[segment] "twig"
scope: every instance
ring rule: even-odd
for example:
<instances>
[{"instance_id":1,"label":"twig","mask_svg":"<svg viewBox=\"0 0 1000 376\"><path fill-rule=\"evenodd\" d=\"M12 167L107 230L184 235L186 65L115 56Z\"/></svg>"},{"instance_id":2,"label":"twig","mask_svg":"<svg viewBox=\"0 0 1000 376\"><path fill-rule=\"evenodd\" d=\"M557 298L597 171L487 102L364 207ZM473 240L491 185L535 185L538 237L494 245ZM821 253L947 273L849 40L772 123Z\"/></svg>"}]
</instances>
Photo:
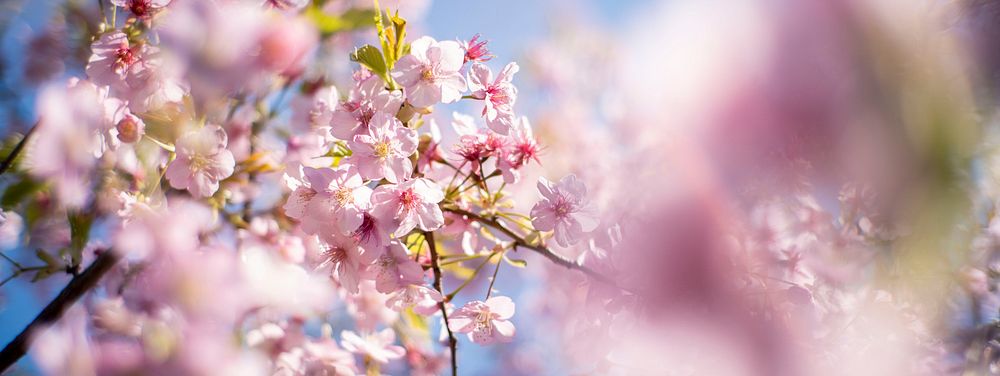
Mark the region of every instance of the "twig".
<instances>
[{"instance_id":1,"label":"twig","mask_svg":"<svg viewBox=\"0 0 1000 376\"><path fill-rule=\"evenodd\" d=\"M500 267L503 262L504 257L503 252L500 251L501 259L497 260L497 264L495 268L494 272L490 280L490 283L487 290L486 296L484 299L484 301L489 299L493 290L493 287L497 277Z\"/></svg>"},{"instance_id":2,"label":"twig","mask_svg":"<svg viewBox=\"0 0 1000 376\"><path fill-rule=\"evenodd\" d=\"M439 302L439 306L443 319L443 324L448 335L448 339L451 358L451 370L452 376L457 376L457 341L451 328L448 320L447 305L447 300L443 299ZM443 295L445 294L442 285L442 274L439 262L439 257L433 235L433 232L425 232L425 236L429 247L431 259L431 264L434 276L434 288Z\"/></svg>"},{"instance_id":3,"label":"twig","mask_svg":"<svg viewBox=\"0 0 1000 376\"><path fill-rule=\"evenodd\" d=\"M471 219L493 228L503 233L514 240L516 246L530 249L544 256L553 262L564 267L581 271L596 280L605 284L619 288L616 283L609 278L594 270L562 257L554 253L546 247L540 245L530 244L519 235L494 219L490 219L463 209L451 207L442 207L442 210L465 216Z\"/></svg>"},{"instance_id":4,"label":"twig","mask_svg":"<svg viewBox=\"0 0 1000 376\"><path fill-rule=\"evenodd\" d=\"M0 175L6 173L23 149L31 136L37 128L39 124L37 121L28 132L24 136L18 143L8 156L4 160L0 166Z\"/></svg>"},{"instance_id":5,"label":"twig","mask_svg":"<svg viewBox=\"0 0 1000 376\"><path fill-rule=\"evenodd\" d=\"M85 293L95 286L100 279L119 261L120 256L112 250L104 250L90 266L82 273L72 279L67 285L39 314L25 329L20 332L16 338L6 345L0 353L0 374L24 356L30 347L35 332L59 320L66 311Z\"/></svg>"}]
</instances>

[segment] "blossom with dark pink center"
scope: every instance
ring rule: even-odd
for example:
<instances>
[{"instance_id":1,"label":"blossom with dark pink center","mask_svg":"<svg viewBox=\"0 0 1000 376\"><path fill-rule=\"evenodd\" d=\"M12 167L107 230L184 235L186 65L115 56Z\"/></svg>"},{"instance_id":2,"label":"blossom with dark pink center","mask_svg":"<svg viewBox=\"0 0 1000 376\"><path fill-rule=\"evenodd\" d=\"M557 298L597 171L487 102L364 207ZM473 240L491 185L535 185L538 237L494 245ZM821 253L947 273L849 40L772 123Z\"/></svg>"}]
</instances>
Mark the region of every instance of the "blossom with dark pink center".
<instances>
[{"instance_id":1,"label":"blossom with dark pink center","mask_svg":"<svg viewBox=\"0 0 1000 376\"><path fill-rule=\"evenodd\" d=\"M336 106L330 121L330 131L333 136L343 140L352 140L354 136L368 133L369 127L375 114L380 112L393 116L397 113L403 101L401 92L386 90L384 81L379 76L370 76L357 82L357 86L351 91L349 99Z\"/></svg>"},{"instance_id":2,"label":"blossom with dark pink center","mask_svg":"<svg viewBox=\"0 0 1000 376\"><path fill-rule=\"evenodd\" d=\"M392 242L384 249L382 253L375 261L371 269L375 276L376 290L383 293L391 293L412 284L421 284L423 281L423 270L421 266L409 256L404 246L397 242Z\"/></svg>"},{"instance_id":3,"label":"blossom with dark pink center","mask_svg":"<svg viewBox=\"0 0 1000 376\"><path fill-rule=\"evenodd\" d=\"M382 220L398 224L393 232L396 237L403 237L415 228L419 228L424 231L432 231L441 227L444 223L443 215L438 203L444 199L444 192L438 184L428 179L422 178L417 178L395 185L383 185L376 188L372 196L373 214Z\"/></svg>"},{"instance_id":4,"label":"blossom with dark pink center","mask_svg":"<svg viewBox=\"0 0 1000 376\"><path fill-rule=\"evenodd\" d=\"M554 239L560 246L567 247L578 242L582 234L594 230L599 223L599 219L587 200L586 196L587 192L586 186L574 175L568 175L556 183L551 182L543 177L540 177L537 186L543 197L541 201L535 204L530 213L533 226L538 231L553 231Z\"/></svg>"},{"instance_id":5,"label":"blossom with dark pink center","mask_svg":"<svg viewBox=\"0 0 1000 376\"><path fill-rule=\"evenodd\" d=\"M302 229L307 233L323 236L328 235L331 231L346 235L355 231L363 222L363 212L368 208L371 192L353 166L343 166L335 169L302 167L302 173L305 179L295 186L284 207L285 212L288 216L301 221Z\"/></svg>"},{"instance_id":6,"label":"blossom with dark pink center","mask_svg":"<svg viewBox=\"0 0 1000 376\"><path fill-rule=\"evenodd\" d=\"M509 184L515 184L519 179L519 169L532 160L540 163L539 158L540 147L534 138L530 123L526 117L521 117L520 121L516 123L509 137L505 148L499 160L498 167L501 171L505 182Z\"/></svg>"},{"instance_id":7,"label":"blossom with dark pink center","mask_svg":"<svg viewBox=\"0 0 1000 376\"><path fill-rule=\"evenodd\" d=\"M324 260L318 268L324 267L328 265L332 266L331 272L346 290L355 294L359 293L359 283L362 275L370 264L379 256L376 252L372 252L362 248L350 237L333 232L328 232L324 238L326 249L323 253Z\"/></svg>"},{"instance_id":8,"label":"blossom with dark pink center","mask_svg":"<svg viewBox=\"0 0 1000 376\"><path fill-rule=\"evenodd\" d=\"M499 134L507 135L514 124L516 118L513 112L513 106L516 101L517 89L511 82L514 74L518 72L519 66L515 63L511 62L494 78L491 70L483 64L473 64L469 74L469 88L472 92L472 96L485 102L482 113L488 127Z\"/></svg>"},{"instance_id":9,"label":"blossom with dark pink center","mask_svg":"<svg viewBox=\"0 0 1000 376\"><path fill-rule=\"evenodd\" d=\"M126 8L136 16L140 18L148 18L150 17L162 8L166 7L173 0L111 0L112 4L118 7Z\"/></svg>"},{"instance_id":10,"label":"blossom with dark pink center","mask_svg":"<svg viewBox=\"0 0 1000 376\"><path fill-rule=\"evenodd\" d=\"M131 44L125 34L119 31L115 31L103 35L91 45L92 52L85 70L91 81L98 85L119 87L123 85L126 78L133 66L140 62L146 52L143 44Z\"/></svg>"},{"instance_id":11,"label":"blossom with dark pink center","mask_svg":"<svg viewBox=\"0 0 1000 376\"><path fill-rule=\"evenodd\" d=\"M494 57L487 48L488 41L479 41L480 35L476 33L468 42L461 42L463 48L465 52L464 59L464 63L473 62L483 62L491 60Z\"/></svg>"}]
</instances>

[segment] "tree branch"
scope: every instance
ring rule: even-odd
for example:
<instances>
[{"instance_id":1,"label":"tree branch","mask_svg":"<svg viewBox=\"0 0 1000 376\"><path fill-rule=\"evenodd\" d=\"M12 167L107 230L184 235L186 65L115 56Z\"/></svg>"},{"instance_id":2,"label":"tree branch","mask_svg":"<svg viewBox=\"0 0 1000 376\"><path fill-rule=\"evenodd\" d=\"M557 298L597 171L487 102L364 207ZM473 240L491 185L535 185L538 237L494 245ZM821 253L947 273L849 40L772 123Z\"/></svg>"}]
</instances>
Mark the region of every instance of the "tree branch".
<instances>
[{"instance_id":1,"label":"tree branch","mask_svg":"<svg viewBox=\"0 0 1000 376\"><path fill-rule=\"evenodd\" d=\"M431 264L434 276L434 287L444 298L445 294L443 289L442 280L442 274L439 262L439 257L433 235L433 232L424 232L429 247L431 259ZM447 332L451 357L451 364L452 376L457 376L457 341L451 328L448 320L447 307L447 299L443 299L439 303L439 307L443 317L444 326Z\"/></svg>"},{"instance_id":2,"label":"tree branch","mask_svg":"<svg viewBox=\"0 0 1000 376\"><path fill-rule=\"evenodd\" d=\"M112 250L103 250L90 266L80 274L72 279L67 285L15 339L6 345L0 353L0 374L6 370L26 354L31 345L35 332L58 321L67 310L85 293L93 288L97 283L122 257Z\"/></svg>"},{"instance_id":3,"label":"tree branch","mask_svg":"<svg viewBox=\"0 0 1000 376\"><path fill-rule=\"evenodd\" d=\"M37 121L28 132L24 136L18 143L10 153L3 161L0 165L0 175L6 173L26 145L29 139L39 124Z\"/></svg>"},{"instance_id":4,"label":"tree branch","mask_svg":"<svg viewBox=\"0 0 1000 376\"><path fill-rule=\"evenodd\" d=\"M519 235L505 226L497 220L484 217L478 214L462 209L450 207L442 207L442 210L465 216L471 219L493 228L503 233L514 240L516 246L530 249L544 256L558 265L571 269L579 270L594 279L602 283L621 289L614 281L600 273L580 264L557 255L546 247L539 245L530 244Z\"/></svg>"}]
</instances>

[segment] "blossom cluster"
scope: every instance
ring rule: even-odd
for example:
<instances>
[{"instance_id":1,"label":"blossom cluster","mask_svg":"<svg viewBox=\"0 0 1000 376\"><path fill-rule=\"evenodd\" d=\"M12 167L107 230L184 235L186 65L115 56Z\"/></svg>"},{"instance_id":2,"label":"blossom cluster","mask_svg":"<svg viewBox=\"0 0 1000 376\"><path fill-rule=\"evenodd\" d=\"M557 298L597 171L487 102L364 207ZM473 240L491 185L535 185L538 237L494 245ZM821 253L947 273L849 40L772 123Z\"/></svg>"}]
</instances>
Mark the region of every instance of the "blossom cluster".
<instances>
[{"instance_id":1,"label":"blossom cluster","mask_svg":"<svg viewBox=\"0 0 1000 376\"><path fill-rule=\"evenodd\" d=\"M509 188L521 184L523 171L540 162L541 149L528 119L516 113L518 63L510 62L497 72L486 64L494 57L478 34L469 41L408 37L406 19L378 8L345 9L302 1L223 1L115 0L101 6L81 75L44 86L37 101L37 125L21 139L25 153L13 171L29 190L3 212L4 243L12 250L35 248L43 267L23 267L19 254L9 258L17 275L34 272L36 281L65 273L82 279L95 259L121 257L81 308L71 309L65 322L38 335L31 354L47 374L113 374L143 372L186 374L373 374L385 369L420 374L455 373L458 334L482 346L514 341L515 301L493 287L501 265L524 267L526 262L512 257L515 252L537 252L575 266L546 247L549 240L563 247L583 243L599 223L583 184L571 174L554 183L541 177L531 215L517 214ZM475 108L476 116L454 112L450 117L454 140L447 141L434 115L442 106L462 101ZM327 73L318 63L326 53L348 56L357 63L348 77ZM327 44L370 33L374 25L380 46L365 45L350 51ZM325 29L324 19L355 16L359 31ZM493 270L482 299L463 289L486 277ZM38 207L27 224L17 212Z\"/></svg>"}]
</instances>

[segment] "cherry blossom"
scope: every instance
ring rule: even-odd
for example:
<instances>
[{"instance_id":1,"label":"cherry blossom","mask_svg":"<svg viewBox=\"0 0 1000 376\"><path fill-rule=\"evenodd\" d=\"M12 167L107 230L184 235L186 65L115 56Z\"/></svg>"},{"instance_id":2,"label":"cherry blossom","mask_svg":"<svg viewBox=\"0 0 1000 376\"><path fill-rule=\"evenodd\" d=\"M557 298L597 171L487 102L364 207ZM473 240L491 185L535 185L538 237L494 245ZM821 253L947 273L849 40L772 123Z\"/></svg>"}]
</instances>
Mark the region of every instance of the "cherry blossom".
<instances>
[{"instance_id":1,"label":"cherry blossom","mask_svg":"<svg viewBox=\"0 0 1000 376\"><path fill-rule=\"evenodd\" d=\"M372 267L375 277L376 287L379 292L386 293L390 293L406 287L411 284L418 284L422 282L423 270L419 264L409 257L404 247L396 241L388 245Z\"/></svg>"},{"instance_id":2,"label":"cherry blossom","mask_svg":"<svg viewBox=\"0 0 1000 376\"><path fill-rule=\"evenodd\" d=\"M233 174L235 165L233 154L227 148L227 135L221 127L214 125L205 125L201 129L189 132L179 138L176 144L176 157L167 168L165 175L171 186L177 189L187 189L193 196L208 197L212 195L218 190L220 181Z\"/></svg>"},{"instance_id":3,"label":"cherry blossom","mask_svg":"<svg viewBox=\"0 0 1000 376\"><path fill-rule=\"evenodd\" d=\"M372 195L373 212L383 221L393 221L399 225L393 232L395 236L400 237L404 236L415 228L419 228L424 231L434 231L441 227L444 223L443 213L437 204L444 199L444 192L437 184L430 180L422 178L415 178L396 185L385 185L377 187Z\"/></svg>"},{"instance_id":4,"label":"cherry blossom","mask_svg":"<svg viewBox=\"0 0 1000 376\"><path fill-rule=\"evenodd\" d=\"M349 99L337 105L329 120L331 133L336 137L343 140L352 140L356 135L368 134L371 124L376 113L382 113L393 115L399 110L403 100L400 92L386 90L384 82L378 76L370 76L357 82L356 87L351 90Z\"/></svg>"},{"instance_id":5,"label":"cherry blossom","mask_svg":"<svg viewBox=\"0 0 1000 376\"><path fill-rule=\"evenodd\" d=\"M509 297L497 296L484 301L470 301L450 315L449 319L450 323L457 332L466 333L470 341L480 345L489 345L500 342L510 342L515 334L515 327L509 320L514 315L515 309L514 303Z\"/></svg>"},{"instance_id":6,"label":"cherry blossom","mask_svg":"<svg viewBox=\"0 0 1000 376\"><path fill-rule=\"evenodd\" d=\"M142 60L147 53L144 45L131 44L125 34L119 31L115 31L102 35L92 46L92 54L86 68L87 75L95 84L109 86L121 86L134 67L140 65Z\"/></svg>"},{"instance_id":7,"label":"cherry blossom","mask_svg":"<svg viewBox=\"0 0 1000 376\"><path fill-rule=\"evenodd\" d=\"M443 297L441 293L424 285L411 284L394 292L386 302L386 306L396 311L401 311L407 308L412 308L416 313L424 315L430 315L438 311L438 303L442 301Z\"/></svg>"},{"instance_id":8,"label":"cherry blossom","mask_svg":"<svg viewBox=\"0 0 1000 376\"><path fill-rule=\"evenodd\" d=\"M372 119L367 133L355 136L348 145L354 153L350 158L365 179L385 179L390 182L395 183L405 180L412 174L413 164L408 158L417 150L417 132L402 125L399 120L384 113L376 113Z\"/></svg>"},{"instance_id":9,"label":"cherry blossom","mask_svg":"<svg viewBox=\"0 0 1000 376\"><path fill-rule=\"evenodd\" d=\"M480 35L476 34L468 42L460 42L465 52L464 63L473 62L483 62L491 60L494 56L490 54L490 53L486 46L488 42L479 40Z\"/></svg>"},{"instance_id":10,"label":"cherry blossom","mask_svg":"<svg viewBox=\"0 0 1000 376\"><path fill-rule=\"evenodd\" d=\"M284 207L286 214L301 221L303 230L311 234L327 234L331 231L346 235L358 229L363 223L363 212L368 208L372 191L365 185L361 177L353 166L343 166L335 169L302 167L304 180L298 183Z\"/></svg>"},{"instance_id":11,"label":"cherry blossom","mask_svg":"<svg viewBox=\"0 0 1000 376\"><path fill-rule=\"evenodd\" d=\"M344 331L341 333L342 345L345 349L353 353L360 354L378 363L387 363L391 360L401 358L404 354L404 348L393 344L395 341L395 334L392 329L384 329L384 330L374 333L360 335L352 331Z\"/></svg>"},{"instance_id":12,"label":"cherry blossom","mask_svg":"<svg viewBox=\"0 0 1000 376\"><path fill-rule=\"evenodd\" d=\"M494 79L493 73L488 67L482 64L473 64L469 74L469 88L472 92L471 96L484 101L484 107L482 113L488 127L499 134L507 135L517 119L513 112L513 106L517 97L517 89L511 82L514 74L518 72L519 66L515 63L511 62L504 67Z\"/></svg>"},{"instance_id":13,"label":"cherry blossom","mask_svg":"<svg viewBox=\"0 0 1000 376\"><path fill-rule=\"evenodd\" d=\"M136 16L142 18L146 18L150 17L160 9L165 7L170 4L172 0L111 0L112 4L118 7L126 8Z\"/></svg>"},{"instance_id":14,"label":"cherry blossom","mask_svg":"<svg viewBox=\"0 0 1000 376\"><path fill-rule=\"evenodd\" d=\"M566 247L579 241L582 234L594 230L599 221L589 204L586 197L587 191L586 186L573 175L568 175L556 183L551 182L543 177L539 178L537 186L539 191L542 195L542 200L535 204L531 211L532 223L537 230L544 231L554 231L554 238L559 245Z\"/></svg>"},{"instance_id":15,"label":"cherry blossom","mask_svg":"<svg viewBox=\"0 0 1000 376\"><path fill-rule=\"evenodd\" d=\"M438 103L451 103L460 99L462 93L468 89L465 79L459 71L464 63L465 52L457 42L451 41L443 41L439 42L429 37L421 37L410 44L410 54L403 57L396 65L396 78L405 89L407 101L415 107L428 107Z\"/></svg>"}]
</instances>

